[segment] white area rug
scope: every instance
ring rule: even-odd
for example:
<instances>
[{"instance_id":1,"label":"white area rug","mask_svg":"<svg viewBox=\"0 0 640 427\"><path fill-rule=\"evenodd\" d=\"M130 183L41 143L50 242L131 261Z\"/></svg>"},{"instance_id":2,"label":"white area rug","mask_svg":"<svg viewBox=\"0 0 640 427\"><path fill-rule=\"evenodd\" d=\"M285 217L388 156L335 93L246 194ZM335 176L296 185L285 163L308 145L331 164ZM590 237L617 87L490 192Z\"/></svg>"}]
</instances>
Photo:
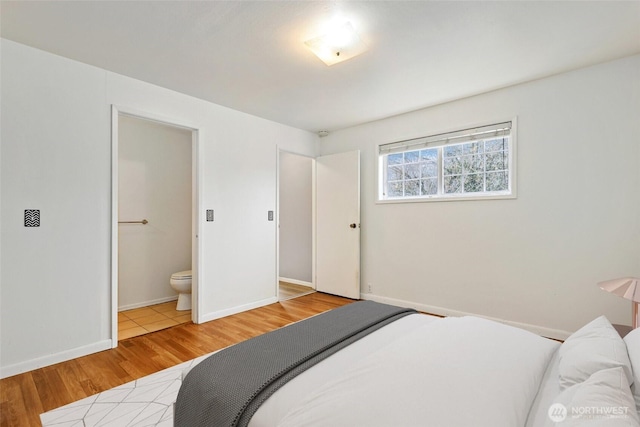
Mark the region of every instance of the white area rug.
<instances>
[{"instance_id":1,"label":"white area rug","mask_svg":"<svg viewBox=\"0 0 640 427\"><path fill-rule=\"evenodd\" d=\"M173 408L182 380L182 374L184 370L197 364L210 355L208 354L197 358L86 398L39 415L44 427L54 426L59 427L85 427L94 426L135 427L152 426L173 427Z\"/></svg>"}]
</instances>

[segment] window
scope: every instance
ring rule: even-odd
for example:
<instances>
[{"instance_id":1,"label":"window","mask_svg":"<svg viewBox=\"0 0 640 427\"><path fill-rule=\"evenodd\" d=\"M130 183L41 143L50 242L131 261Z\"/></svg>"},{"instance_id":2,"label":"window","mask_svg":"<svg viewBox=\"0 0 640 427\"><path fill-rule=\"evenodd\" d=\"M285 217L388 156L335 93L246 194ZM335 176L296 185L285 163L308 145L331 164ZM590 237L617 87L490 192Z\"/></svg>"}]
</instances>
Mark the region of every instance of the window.
<instances>
[{"instance_id":1,"label":"window","mask_svg":"<svg viewBox=\"0 0 640 427\"><path fill-rule=\"evenodd\" d=\"M512 136L512 121L411 140L379 145L379 201L389 201L476 198L501 198L514 196L514 142Z\"/></svg>"}]
</instances>

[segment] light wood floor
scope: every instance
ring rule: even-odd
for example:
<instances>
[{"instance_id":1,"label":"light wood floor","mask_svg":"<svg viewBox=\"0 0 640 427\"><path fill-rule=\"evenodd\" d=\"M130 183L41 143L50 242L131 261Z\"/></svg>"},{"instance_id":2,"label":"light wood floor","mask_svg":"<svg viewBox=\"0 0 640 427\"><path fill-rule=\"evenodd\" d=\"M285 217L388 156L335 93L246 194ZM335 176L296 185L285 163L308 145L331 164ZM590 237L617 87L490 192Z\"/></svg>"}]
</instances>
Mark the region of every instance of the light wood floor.
<instances>
[{"instance_id":1,"label":"light wood floor","mask_svg":"<svg viewBox=\"0 0 640 427\"><path fill-rule=\"evenodd\" d=\"M0 426L40 426L39 414L186 361L322 312L353 302L352 300L320 293L308 295L274 304L198 325L188 323L140 336L120 341L118 348L105 351L0 380Z\"/></svg>"},{"instance_id":2,"label":"light wood floor","mask_svg":"<svg viewBox=\"0 0 640 427\"><path fill-rule=\"evenodd\" d=\"M279 300L282 301L290 299L299 297L316 291L313 288L296 284L280 281L279 284Z\"/></svg>"}]
</instances>

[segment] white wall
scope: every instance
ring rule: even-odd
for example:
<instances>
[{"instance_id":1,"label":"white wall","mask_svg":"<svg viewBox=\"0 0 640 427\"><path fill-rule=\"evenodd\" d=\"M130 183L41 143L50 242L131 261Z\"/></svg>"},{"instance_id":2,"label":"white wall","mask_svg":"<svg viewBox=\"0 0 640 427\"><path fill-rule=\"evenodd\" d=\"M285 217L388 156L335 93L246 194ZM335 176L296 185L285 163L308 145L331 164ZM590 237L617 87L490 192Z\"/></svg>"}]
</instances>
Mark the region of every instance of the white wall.
<instances>
[{"instance_id":1,"label":"white wall","mask_svg":"<svg viewBox=\"0 0 640 427\"><path fill-rule=\"evenodd\" d=\"M308 283L312 282L312 168L313 159L281 151L280 155L279 198L279 208L280 234L279 247L280 277Z\"/></svg>"},{"instance_id":2,"label":"white wall","mask_svg":"<svg viewBox=\"0 0 640 427\"><path fill-rule=\"evenodd\" d=\"M371 283L372 294L364 297L415 305L444 314L472 313L525 324L550 335L564 336L600 314L606 314L613 323L631 324L631 303L601 291L595 283L610 278L640 274L640 55L335 132L321 140L321 154L361 149L362 154L362 291L367 292ZM514 200L430 202L426 203L375 204L376 145L516 117L517 121L517 153L518 197Z\"/></svg>"},{"instance_id":3,"label":"white wall","mask_svg":"<svg viewBox=\"0 0 640 427\"><path fill-rule=\"evenodd\" d=\"M311 156L316 154L316 135L262 119L2 39L1 46L1 150L2 212L0 337L0 373L3 377L111 347L110 258L110 164L110 109L112 104L188 124L200 130L199 164L201 208L216 210L215 222L198 223L201 250L200 281L200 322L276 300L275 223L267 221L267 211L276 208L276 164L278 148ZM23 209L42 209L42 227L23 228Z\"/></svg>"},{"instance_id":4,"label":"white wall","mask_svg":"<svg viewBox=\"0 0 640 427\"><path fill-rule=\"evenodd\" d=\"M171 273L192 269L191 249L192 219L192 131L151 121L120 115L118 127L118 172L119 180L118 197L119 221L138 221L144 219L150 221L145 225L120 223L118 229L118 259L118 310L124 310L158 303L178 298L169 282Z\"/></svg>"}]
</instances>

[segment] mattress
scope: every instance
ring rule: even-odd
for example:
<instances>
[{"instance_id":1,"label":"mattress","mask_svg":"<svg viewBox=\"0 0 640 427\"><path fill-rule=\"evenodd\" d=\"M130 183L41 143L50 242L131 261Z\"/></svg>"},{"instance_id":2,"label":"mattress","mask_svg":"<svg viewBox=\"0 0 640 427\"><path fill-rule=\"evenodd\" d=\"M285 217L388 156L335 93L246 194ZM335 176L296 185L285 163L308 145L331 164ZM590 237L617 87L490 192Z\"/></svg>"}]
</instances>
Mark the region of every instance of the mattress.
<instances>
[{"instance_id":1,"label":"mattress","mask_svg":"<svg viewBox=\"0 0 640 427\"><path fill-rule=\"evenodd\" d=\"M545 403L545 389L553 390L557 381L548 367L549 361L553 359L559 343L541 338L524 331L480 319L444 319L422 314L415 314L404 317L365 337L296 377L270 397L255 414L249 423L251 427L269 427L279 425L354 425L350 418L361 420L373 413L366 425L391 425L415 425L415 408L420 406L431 425L468 425L494 427L501 425L524 425L534 398L537 404L534 416L540 419ZM499 368L513 358L505 354L505 360L492 356L481 362L483 367L478 369L468 366L455 367L456 363L467 364L469 359L483 359L481 354L461 354L456 348L462 350L461 341L471 353L481 351L484 338L472 332L479 339L455 337L445 326L456 322L471 323L474 328L497 328L507 341L513 333L542 348L536 362L538 373L537 377L516 366ZM520 407L513 413L503 413L511 410L497 410L498 418L477 414L486 406L503 405L507 408ZM375 415L376 408L389 407L389 398L402 396L393 406L394 414L388 414L387 409ZM392 371L379 366L387 366L389 355L401 358ZM445 358L453 371L444 373L437 358ZM462 404L471 418L465 421L459 409ZM343 413L339 407L342 401L361 401L346 405ZM463 394L459 401L446 398L448 394L457 396ZM392 391L395 383L401 384L398 391ZM453 383L446 378L456 376L456 370L458 375ZM413 358L406 358L401 353L413 354ZM522 366L529 365L532 361L522 361ZM503 341L505 349L512 345ZM542 377L548 384L539 384ZM367 386L368 381L378 386ZM486 408L487 413L496 408ZM515 399L510 404L506 399ZM524 352L517 359L525 357ZM492 359L496 359L492 368ZM427 372L431 366L433 372Z\"/></svg>"},{"instance_id":2,"label":"mattress","mask_svg":"<svg viewBox=\"0 0 640 427\"><path fill-rule=\"evenodd\" d=\"M328 379L338 375L370 354L372 349L378 349L388 346L400 337L406 335L416 328L440 319L434 316L418 314L404 317L370 334L297 376L277 391L266 401L262 405L254 415L249 424L250 427L272 427L278 425L289 411L292 406L300 404L311 391L319 388L327 383Z\"/></svg>"}]
</instances>

